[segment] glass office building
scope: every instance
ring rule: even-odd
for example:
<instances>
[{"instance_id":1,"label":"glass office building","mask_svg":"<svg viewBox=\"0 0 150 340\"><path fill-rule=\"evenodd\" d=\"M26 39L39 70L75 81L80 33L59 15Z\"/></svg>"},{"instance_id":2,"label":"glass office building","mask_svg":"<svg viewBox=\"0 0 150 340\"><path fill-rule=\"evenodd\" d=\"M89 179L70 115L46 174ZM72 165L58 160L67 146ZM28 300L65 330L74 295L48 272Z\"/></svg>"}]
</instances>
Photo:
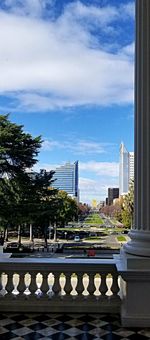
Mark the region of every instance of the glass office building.
<instances>
[{"instance_id":1,"label":"glass office building","mask_svg":"<svg viewBox=\"0 0 150 340\"><path fill-rule=\"evenodd\" d=\"M77 161L73 163L69 163L69 162L61 166L54 169L55 172L53 176L54 181L53 186L54 188L65 191L70 195L78 199L79 199L78 180L78 161Z\"/></svg>"}]
</instances>

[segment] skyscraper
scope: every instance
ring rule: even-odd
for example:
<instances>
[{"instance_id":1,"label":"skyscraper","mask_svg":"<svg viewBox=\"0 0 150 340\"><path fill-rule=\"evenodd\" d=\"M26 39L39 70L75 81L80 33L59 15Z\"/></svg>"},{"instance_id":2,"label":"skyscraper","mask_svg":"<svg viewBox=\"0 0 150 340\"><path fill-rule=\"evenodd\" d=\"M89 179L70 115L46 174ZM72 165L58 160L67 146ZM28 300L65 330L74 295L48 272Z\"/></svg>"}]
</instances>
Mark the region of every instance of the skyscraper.
<instances>
[{"instance_id":1,"label":"skyscraper","mask_svg":"<svg viewBox=\"0 0 150 340\"><path fill-rule=\"evenodd\" d=\"M134 152L128 152L123 143L121 143L120 148L120 153L119 172L119 194L122 195L128 193L129 189L129 185L131 180L134 179Z\"/></svg>"},{"instance_id":2,"label":"skyscraper","mask_svg":"<svg viewBox=\"0 0 150 340\"><path fill-rule=\"evenodd\" d=\"M119 188L108 188L108 205L112 205L113 204L113 200L116 198L119 198Z\"/></svg>"},{"instance_id":3,"label":"skyscraper","mask_svg":"<svg viewBox=\"0 0 150 340\"><path fill-rule=\"evenodd\" d=\"M61 166L54 169L55 173L53 176L54 181L53 186L54 188L65 191L70 195L78 199L79 198L78 181L78 161L75 162L71 164L69 162Z\"/></svg>"}]
</instances>

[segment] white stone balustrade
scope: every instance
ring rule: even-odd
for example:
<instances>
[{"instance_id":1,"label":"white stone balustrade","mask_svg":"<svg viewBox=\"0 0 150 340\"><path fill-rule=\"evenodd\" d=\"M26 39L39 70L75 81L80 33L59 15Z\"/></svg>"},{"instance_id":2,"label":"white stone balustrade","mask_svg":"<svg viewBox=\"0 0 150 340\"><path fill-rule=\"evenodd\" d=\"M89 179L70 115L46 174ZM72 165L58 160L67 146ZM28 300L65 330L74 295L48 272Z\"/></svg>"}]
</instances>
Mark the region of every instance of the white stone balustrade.
<instances>
[{"instance_id":1,"label":"white stone balustrade","mask_svg":"<svg viewBox=\"0 0 150 340\"><path fill-rule=\"evenodd\" d=\"M106 312L115 313L120 311L120 303L118 279L118 275L114 260L83 259L26 259L14 259L0 259L0 311L31 312L79 312L86 312L90 311L91 313Z\"/></svg>"}]
</instances>

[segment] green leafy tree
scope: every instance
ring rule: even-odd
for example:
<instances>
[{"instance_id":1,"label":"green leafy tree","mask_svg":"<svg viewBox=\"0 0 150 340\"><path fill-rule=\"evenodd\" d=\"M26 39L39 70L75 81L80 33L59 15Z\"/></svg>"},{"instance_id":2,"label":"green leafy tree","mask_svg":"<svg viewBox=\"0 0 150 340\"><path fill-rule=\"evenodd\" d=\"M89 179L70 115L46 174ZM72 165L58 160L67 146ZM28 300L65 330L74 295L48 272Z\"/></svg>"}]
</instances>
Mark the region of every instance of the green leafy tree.
<instances>
[{"instance_id":1,"label":"green leafy tree","mask_svg":"<svg viewBox=\"0 0 150 340\"><path fill-rule=\"evenodd\" d=\"M8 115L0 115L0 216L1 224L5 229L12 225L16 226L24 222L25 210L27 206L23 205L23 201L25 201L27 194L30 190L30 177L28 176L27 169L31 168L37 161L36 157L37 157L42 141L40 136L35 138L33 138L30 134L23 132L23 126L11 122ZM27 219L27 212L26 217Z\"/></svg>"},{"instance_id":2,"label":"green leafy tree","mask_svg":"<svg viewBox=\"0 0 150 340\"><path fill-rule=\"evenodd\" d=\"M80 203L82 202L78 203L78 216L80 220L81 218L81 220L85 218L89 213L90 209L89 205L85 203Z\"/></svg>"},{"instance_id":3,"label":"green leafy tree","mask_svg":"<svg viewBox=\"0 0 150 340\"><path fill-rule=\"evenodd\" d=\"M16 205L19 199L16 186L16 183L12 180L5 178L0 178L0 219L1 227L3 228L4 232L4 239L7 232L7 230L11 227L13 227L13 224L17 224Z\"/></svg>"},{"instance_id":4,"label":"green leafy tree","mask_svg":"<svg viewBox=\"0 0 150 340\"><path fill-rule=\"evenodd\" d=\"M37 157L42 141L40 136L33 138L30 134L23 132L23 126L11 122L8 115L0 115L0 176L14 177L21 173L25 172L27 168L31 168L37 161L36 157Z\"/></svg>"},{"instance_id":5,"label":"green leafy tree","mask_svg":"<svg viewBox=\"0 0 150 340\"><path fill-rule=\"evenodd\" d=\"M53 177L54 171L46 172L46 170L40 170L40 172L34 175L33 178L31 175L32 181L32 190L31 201L28 202L28 206L30 210L30 214L29 215L32 220L35 224L36 225L40 226L40 228L43 234L45 240L45 244L47 247L47 230L50 224L50 223L53 219L55 208L54 210L55 204L55 202L57 194L57 189L53 189L52 186L53 181L54 183Z\"/></svg>"},{"instance_id":6,"label":"green leafy tree","mask_svg":"<svg viewBox=\"0 0 150 340\"><path fill-rule=\"evenodd\" d=\"M78 211L78 207L76 202L75 199L71 198L65 191L58 191L57 195L54 196L51 202L51 215L49 215L49 220L52 225L53 225L54 231L54 239L56 242L57 236L57 226L61 226L62 227L68 224L68 222L74 220L72 219L77 219Z\"/></svg>"},{"instance_id":7,"label":"green leafy tree","mask_svg":"<svg viewBox=\"0 0 150 340\"><path fill-rule=\"evenodd\" d=\"M134 181L131 181L128 194L126 195L125 195L122 206L122 223L127 227L132 227L133 223L134 206Z\"/></svg>"}]
</instances>

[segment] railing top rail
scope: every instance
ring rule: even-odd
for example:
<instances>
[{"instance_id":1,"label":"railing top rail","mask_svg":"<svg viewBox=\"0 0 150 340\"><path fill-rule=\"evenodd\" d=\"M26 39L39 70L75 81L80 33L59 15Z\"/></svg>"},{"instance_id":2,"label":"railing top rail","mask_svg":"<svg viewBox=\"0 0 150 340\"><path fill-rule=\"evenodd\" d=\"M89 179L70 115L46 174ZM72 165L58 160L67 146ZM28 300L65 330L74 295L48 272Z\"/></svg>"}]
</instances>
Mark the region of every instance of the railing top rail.
<instances>
[{"instance_id":1,"label":"railing top rail","mask_svg":"<svg viewBox=\"0 0 150 340\"><path fill-rule=\"evenodd\" d=\"M102 271L106 273L116 271L116 269L115 260L111 259L71 259L41 258L15 258L17 259L11 258L0 258L0 271L6 271L10 270L15 271L19 270L19 271L23 270L24 271L29 271L29 269L34 270L45 271L43 270L53 271L57 271L61 272L66 271L73 272L77 271L77 272L81 271L84 272L88 271L93 272L98 272Z\"/></svg>"},{"instance_id":2,"label":"railing top rail","mask_svg":"<svg viewBox=\"0 0 150 340\"><path fill-rule=\"evenodd\" d=\"M60 263L67 264L79 264L90 265L88 264L97 265L103 264L106 265L115 264L115 260L113 259L97 259L89 258L91 259L86 259L80 258L82 259L64 258L26 258L28 257L20 258L6 258L0 257L0 264L3 263L25 263L32 263L57 264L62 264Z\"/></svg>"}]
</instances>

